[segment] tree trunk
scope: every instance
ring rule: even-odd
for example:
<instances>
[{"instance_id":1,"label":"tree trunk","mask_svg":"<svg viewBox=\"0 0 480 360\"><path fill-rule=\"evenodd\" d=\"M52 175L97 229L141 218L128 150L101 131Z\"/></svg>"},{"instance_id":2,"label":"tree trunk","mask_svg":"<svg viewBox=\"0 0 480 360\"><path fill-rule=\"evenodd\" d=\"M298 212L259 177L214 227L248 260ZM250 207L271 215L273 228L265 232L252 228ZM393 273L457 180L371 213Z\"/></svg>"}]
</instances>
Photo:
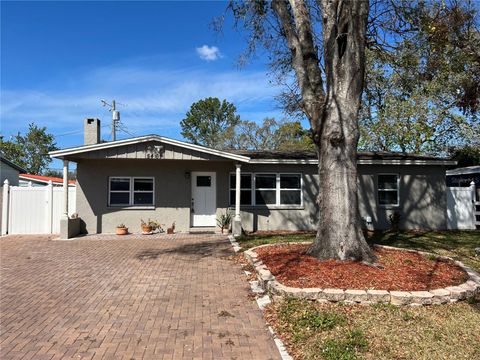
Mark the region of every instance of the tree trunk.
<instances>
[{"instance_id":1,"label":"tree trunk","mask_svg":"<svg viewBox=\"0 0 480 360\"><path fill-rule=\"evenodd\" d=\"M330 259L363 261L369 263L374 263L376 259L366 241L364 237L361 225L358 207L357 184L357 140L345 141L332 145L328 135L324 135L317 146L319 157L319 192L317 200L319 208L319 219L316 238L307 253L321 260ZM340 121L334 112L327 116L326 122L336 122Z\"/></svg>"},{"instance_id":2,"label":"tree trunk","mask_svg":"<svg viewBox=\"0 0 480 360\"><path fill-rule=\"evenodd\" d=\"M282 34L287 41L291 54L291 62L302 97L301 107L310 122L313 140L316 144L319 158L319 219L317 236L313 245L309 248L308 253L320 259L359 260L371 263L375 261L375 257L366 242L362 232L358 210L357 189L357 148L359 133L357 120L363 87L365 67L365 39L369 5L367 0L317 0L321 10L325 73L322 75L312 24L312 17L309 2L302 0L272 0L272 7L282 27Z\"/></svg>"}]
</instances>

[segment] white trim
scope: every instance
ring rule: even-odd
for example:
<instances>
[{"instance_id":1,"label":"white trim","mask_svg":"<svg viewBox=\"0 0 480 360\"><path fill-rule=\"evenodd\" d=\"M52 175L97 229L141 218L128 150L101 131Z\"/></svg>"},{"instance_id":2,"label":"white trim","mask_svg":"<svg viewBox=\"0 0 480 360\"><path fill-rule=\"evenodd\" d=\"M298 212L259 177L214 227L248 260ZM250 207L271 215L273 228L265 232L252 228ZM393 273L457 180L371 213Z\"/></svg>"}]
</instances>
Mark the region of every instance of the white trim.
<instances>
[{"instance_id":1,"label":"white trim","mask_svg":"<svg viewBox=\"0 0 480 360\"><path fill-rule=\"evenodd\" d=\"M456 168L458 169L447 170L446 173L447 176L467 175L472 174L480 174L480 166L470 166L472 167Z\"/></svg>"},{"instance_id":2,"label":"white trim","mask_svg":"<svg viewBox=\"0 0 480 360\"><path fill-rule=\"evenodd\" d=\"M150 176L108 176L108 183L107 206L113 208L139 209L140 208L151 209L155 209L155 178ZM145 193L152 193L152 204L134 204L134 194L135 192L134 187L134 183L135 179L145 179L152 180L152 191L143 191ZM129 204L110 204L111 184L111 179L129 179L129 190L113 190L113 192L118 193L129 193ZM138 193L142 191L135 191Z\"/></svg>"},{"instance_id":3,"label":"white trim","mask_svg":"<svg viewBox=\"0 0 480 360\"><path fill-rule=\"evenodd\" d=\"M445 165L455 165L458 163L453 160L405 160L397 159L385 160L363 159L357 160L357 164L362 165ZM298 165L302 164L309 165L314 165L318 164L318 159L251 159L248 163L255 164L293 164Z\"/></svg>"},{"instance_id":4,"label":"white trim","mask_svg":"<svg viewBox=\"0 0 480 360\"><path fill-rule=\"evenodd\" d=\"M377 173L376 176L376 191L377 203L379 207L384 208L390 208L399 207L400 205L400 174L398 173ZM378 177L384 175L389 176L393 175L397 177L397 189L381 189L380 190L379 185ZM384 191L391 192L396 191L397 193L397 203L395 204L380 204L379 197L379 191Z\"/></svg>"},{"instance_id":5,"label":"white trim","mask_svg":"<svg viewBox=\"0 0 480 360\"><path fill-rule=\"evenodd\" d=\"M152 141L155 141L188 149L221 157L249 163L250 158L248 157L210 148L164 137L156 135L147 135L144 136L128 139L102 143L90 145L86 145L72 148L70 148L49 152L50 157L54 158L105 149Z\"/></svg>"}]
</instances>

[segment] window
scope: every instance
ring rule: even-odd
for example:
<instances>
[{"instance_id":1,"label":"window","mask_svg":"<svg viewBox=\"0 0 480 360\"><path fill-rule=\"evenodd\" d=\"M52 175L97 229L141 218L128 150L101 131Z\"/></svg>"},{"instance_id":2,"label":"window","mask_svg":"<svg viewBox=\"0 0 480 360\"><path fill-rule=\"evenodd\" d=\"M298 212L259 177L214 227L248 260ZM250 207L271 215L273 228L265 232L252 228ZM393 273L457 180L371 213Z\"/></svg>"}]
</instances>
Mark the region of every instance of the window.
<instances>
[{"instance_id":1,"label":"window","mask_svg":"<svg viewBox=\"0 0 480 360\"><path fill-rule=\"evenodd\" d=\"M154 205L154 179L149 177L111 177L109 180L109 198L108 202L109 206L120 206L143 205Z\"/></svg>"},{"instance_id":2,"label":"window","mask_svg":"<svg viewBox=\"0 0 480 360\"><path fill-rule=\"evenodd\" d=\"M280 174L280 205L301 205L301 178L300 174Z\"/></svg>"},{"instance_id":3,"label":"window","mask_svg":"<svg viewBox=\"0 0 480 360\"><path fill-rule=\"evenodd\" d=\"M379 205L386 206L399 206L399 174L378 174L378 201Z\"/></svg>"},{"instance_id":4,"label":"window","mask_svg":"<svg viewBox=\"0 0 480 360\"><path fill-rule=\"evenodd\" d=\"M274 205L277 203L276 198L276 174L255 174L255 205Z\"/></svg>"},{"instance_id":5,"label":"window","mask_svg":"<svg viewBox=\"0 0 480 360\"><path fill-rule=\"evenodd\" d=\"M241 187L240 194L240 205L252 205L252 174L241 174L240 189ZM230 204L235 206L235 198L236 178L236 174L230 174Z\"/></svg>"},{"instance_id":6,"label":"window","mask_svg":"<svg viewBox=\"0 0 480 360\"><path fill-rule=\"evenodd\" d=\"M210 187L211 185L211 176L197 176L196 179L196 186L199 187Z\"/></svg>"},{"instance_id":7,"label":"window","mask_svg":"<svg viewBox=\"0 0 480 360\"><path fill-rule=\"evenodd\" d=\"M302 175L297 173L293 174L263 173L248 174L241 173L240 193L241 197L240 202L242 206L248 205L259 206L268 206L289 205L302 206ZM236 177L235 173L231 173L230 178L229 197L231 206L235 206L235 191Z\"/></svg>"}]
</instances>

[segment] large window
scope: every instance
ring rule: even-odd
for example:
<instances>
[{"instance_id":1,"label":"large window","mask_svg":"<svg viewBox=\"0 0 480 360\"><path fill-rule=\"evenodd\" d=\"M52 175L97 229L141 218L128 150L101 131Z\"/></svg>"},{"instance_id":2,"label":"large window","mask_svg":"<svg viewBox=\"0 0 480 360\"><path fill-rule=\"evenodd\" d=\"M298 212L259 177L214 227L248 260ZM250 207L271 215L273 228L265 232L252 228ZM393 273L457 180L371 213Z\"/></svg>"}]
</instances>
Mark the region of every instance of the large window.
<instances>
[{"instance_id":1,"label":"large window","mask_svg":"<svg viewBox=\"0 0 480 360\"><path fill-rule=\"evenodd\" d=\"M279 173L257 173L253 174L247 173L241 173L241 205L246 206L250 205L255 206L276 206L281 205L298 206L302 205L302 178L301 174ZM235 205L235 191L236 177L234 172L230 176L230 185L229 194L231 207Z\"/></svg>"},{"instance_id":2,"label":"large window","mask_svg":"<svg viewBox=\"0 0 480 360\"><path fill-rule=\"evenodd\" d=\"M154 179L149 177L109 177L109 197L108 202L109 206L125 206L140 205L138 206L154 205Z\"/></svg>"},{"instance_id":3,"label":"large window","mask_svg":"<svg viewBox=\"0 0 480 360\"><path fill-rule=\"evenodd\" d=\"M399 174L378 174L378 186L377 190L378 196L378 201L379 205L384 206L399 206Z\"/></svg>"}]
</instances>

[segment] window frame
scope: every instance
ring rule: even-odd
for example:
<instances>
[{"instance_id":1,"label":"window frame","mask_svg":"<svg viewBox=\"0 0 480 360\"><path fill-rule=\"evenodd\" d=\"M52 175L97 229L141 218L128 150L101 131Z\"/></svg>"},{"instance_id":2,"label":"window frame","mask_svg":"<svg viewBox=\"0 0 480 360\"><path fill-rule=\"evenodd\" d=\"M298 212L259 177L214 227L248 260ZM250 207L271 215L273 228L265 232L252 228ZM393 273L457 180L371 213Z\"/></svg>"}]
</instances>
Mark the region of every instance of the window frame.
<instances>
[{"instance_id":1,"label":"window frame","mask_svg":"<svg viewBox=\"0 0 480 360\"><path fill-rule=\"evenodd\" d=\"M250 200L250 204L246 205L241 205L241 207L249 207L253 206L254 202L254 186L253 182L254 180L253 173L249 172L245 172L244 174L242 171L241 176L248 175L250 176L250 188L240 188L240 191L245 190L243 191L247 190L251 192ZM229 187L228 194L229 202L230 204L230 192L232 191L236 191L236 189L231 187L231 184L230 179L232 175L236 178L236 174L235 172L231 172L230 174L229 172L229 179L228 177ZM229 205L231 206L235 206L235 203L231 204Z\"/></svg>"},{"instance_id":2,"label":"window frame","mask_svg":"<svg viewBox=\"0 0 480 360\"><path fill-rule=\"evenodd\" d=\"M108 179L107 207L122 208L126 207L131 208L155 208L155 177L147 176L109 176ZM110 195L112 192L125 193L129 192L129 204L112 204L110 199ZM135 191L134 189L135 179L152 180L152 191ZM134 204L134 193L152 193L152 204ZM111 187L113 179L129 179L129 190L112 190Z\"/></svg>"},{"instance_id":3,"label":"window frame","mask_svg":"<svg viewBox=\"0 0 480 360\"><path fill-rule=\"evenodd\" d=\"M399 207L400 205L400 174L398 173L378 173L376 177L376 193L378 207L385 208ZM395 189L380 189L379 184L379 177L384 175L391 176L396 176L396 180L397 180L396 184L397 188ZM379 193L380 191L389 192L394 192L394 190L397 194L396 200L396 204L381 204L380 201Z\"/></svg>"},{"instance_id":4,"label":"window frame","mask_svg":"<svg viewBox=\"0 0 480 360\"><path fill-rule=\"evenodd\" d=\"M239 190L251 190L251 205L240 205L241 208L291 208L300 209L304 207L304 187L303 172L263 172L242 172L241 175L249 174L251 178L251 188L242 188ZM256 204L256 190L275 191L275 204ZM281 199L281 190L290 191L300 191L300 204L281 204L280 199ZM300 188L290 189L285 189L281 188L281 175L295 175L299 176L300 182ZM256 188L256 175L275 175L275 188ZM235 190L235 188L231 188L230 177L237 174L234 172L229 172L229 207L235 207L235 204L230 203L230 192Z\"/></svg>"}]
</instances>

